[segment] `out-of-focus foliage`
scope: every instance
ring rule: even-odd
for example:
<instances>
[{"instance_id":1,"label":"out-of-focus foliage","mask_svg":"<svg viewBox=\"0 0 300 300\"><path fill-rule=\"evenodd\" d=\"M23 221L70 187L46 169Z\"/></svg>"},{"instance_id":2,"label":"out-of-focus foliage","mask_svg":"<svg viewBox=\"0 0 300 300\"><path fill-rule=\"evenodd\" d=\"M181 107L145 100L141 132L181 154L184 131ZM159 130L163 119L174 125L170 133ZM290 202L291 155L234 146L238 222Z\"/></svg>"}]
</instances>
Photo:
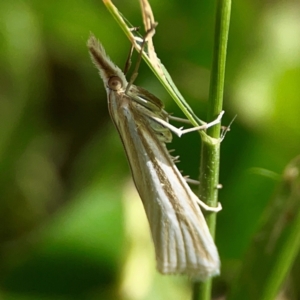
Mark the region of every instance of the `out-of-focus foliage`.
<instances>
[{"instance_id":1,"label":"out-of-focus foliage","mask_svg":"<svg viewBox=\"0 0 300 300\"><path fill-rule=\"evenodd\" d=\"M133 186L121 144L109 118L103 85L90 61L85 43L91 31L101 40L112 59L120 66L124 65L130 44L100 1L26 1L0 1L0 160L0 255L0 299L188 299L190 292L188 280L183 277L165 277L156 273L153 250L142 206ZM276 177L265 175L281 173L287 163L300 152L300 128L299 124L300 102L300 7L298 1L233 1L226 76L224 124L228 124L235 114L237 118L222 145L220 199L224 210L218 214L217 242L222 260L222 276L216 280L220 291L229 287L259 221L261 214L277 184ZM152 0L151 4L159 24L154 40L158 55L172 76L182 93L198 115L205 119L213 39L214 7L212 1L166 1ZM180 169L193 178L197 178L200 142L197 133L175 139L172 146L181 157ZM146 66L142 64L136 83L149 90L164 101L168 111L180 117L180 113ZM114 2L125 16L135 25L142 25L138 1L120 0ZM299 276L299 261L295 267L294 274Z\"/></svg>"}]
</instances>

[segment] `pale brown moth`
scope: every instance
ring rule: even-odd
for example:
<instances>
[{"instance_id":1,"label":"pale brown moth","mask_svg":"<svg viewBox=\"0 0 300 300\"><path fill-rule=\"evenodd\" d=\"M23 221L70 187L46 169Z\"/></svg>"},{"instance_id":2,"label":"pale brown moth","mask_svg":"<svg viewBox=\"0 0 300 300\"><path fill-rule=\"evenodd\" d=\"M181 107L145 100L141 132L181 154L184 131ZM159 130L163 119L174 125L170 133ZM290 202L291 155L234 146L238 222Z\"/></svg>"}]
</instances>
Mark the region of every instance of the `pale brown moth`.
<instances>
[{"instance_id":1,"label":"pale brown moth","mask_svg":"<svg viewBox=\"0 0 300 300\"><path fill-rule=\"evenodd\" d=\"M154 244L158 271L164 274L186 274L199 280L205 280L214 275L219 274L220 264L218 252L200 208L199 203L205 210L218 211L221 207L211 208L204 203L194 194L184 178L177 168L165 145L173 139L171 131L180 136L184 133L201 129L205 129L220 122L222 114L214 121L198 128L192 128L184 130L172 126L168 121L169 117L161 101L143 88L128 83L123 72L110 60L101 44L91 35L87 44L92 60L98 69L107 92L108 107L111 118L120 135L130 166L134 182L144 206L149 223Z\"/></svg>"}]
</instances>

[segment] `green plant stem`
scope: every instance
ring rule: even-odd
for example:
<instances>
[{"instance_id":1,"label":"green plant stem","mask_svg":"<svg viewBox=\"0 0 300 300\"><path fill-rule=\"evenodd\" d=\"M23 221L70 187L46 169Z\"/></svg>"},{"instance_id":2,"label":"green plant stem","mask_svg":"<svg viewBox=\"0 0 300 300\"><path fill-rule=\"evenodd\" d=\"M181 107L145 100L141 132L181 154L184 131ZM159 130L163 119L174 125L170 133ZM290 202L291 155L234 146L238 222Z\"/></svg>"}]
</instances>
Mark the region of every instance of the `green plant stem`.
<instances>
[{"instance_id":1,"label":"green plant stem","mask_svg":"<svg viewBox=\"0 0 300 300\"><path fill-rule=\"evenodd\" d=\"M208 121L214 119L221 112L223 104L223 96L225 72L226 56L227 45L229 29L231 5L231 0L217 0L216 5L215 36L214 45L212 68L210 86L210 90L208 106ZM205 140L202 140L200 172L200 181L199 196L201 200L212 206L217 206L218 200L219 169L220 157L220 124L208 129L207 134L215 139L215 143L210 143ZM207 300L211 299L212 280L210 279L203 283L194 283L193 292L193 300ZM214 237L216 224L216 213L212 213L206 215L206 220L212 236Z\"/></svg>"},{"instance_id":2,"label":"green plant stem","mask_svg":"<svg viewBox=\"0 0 300 300\"><path fill-rule=\"evenodd\" d=\"M271 300L275 299L300 249L300 155L289 163L283 174L281 182L276 192L262 215L260 225L254 236L245 256L239 273L232 285L231 293L226 297L231 300L237 300L241 299L248 300Z\"/></svg>"}]
</instances>

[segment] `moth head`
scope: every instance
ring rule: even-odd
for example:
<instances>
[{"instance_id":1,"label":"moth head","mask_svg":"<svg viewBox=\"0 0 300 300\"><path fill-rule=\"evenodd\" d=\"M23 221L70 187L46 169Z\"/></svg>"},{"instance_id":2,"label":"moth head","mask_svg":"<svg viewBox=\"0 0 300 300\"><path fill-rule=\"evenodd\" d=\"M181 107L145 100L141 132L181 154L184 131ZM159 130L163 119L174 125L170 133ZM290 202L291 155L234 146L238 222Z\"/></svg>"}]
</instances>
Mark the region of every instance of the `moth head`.
<instances>
[{"instance_id":1,"label":"moth head","mask_svg":"<svg viewBox=\"0 0 300 300\"><path fill-rule=\"evenodd\" d=\"M127 82L124 74L121 69L114 64L110 59L106 53L101 43L92 35L91 35L87 43L92 60L99 71L99 73L105 84L108 88L115 91L127 85Z\"/></svg>"},{"instance_id":2,"label":"moth head","mask_svg":"<svg viewBox=\"0 0 300 300\"><path fill-rule=\"evenodd\" d=\"M117 91L121 90L124 86L124 83L120 77L116 76L111 76L108 81L107 84L107 86L110 90Z\"/></svg>"}]
</instances>

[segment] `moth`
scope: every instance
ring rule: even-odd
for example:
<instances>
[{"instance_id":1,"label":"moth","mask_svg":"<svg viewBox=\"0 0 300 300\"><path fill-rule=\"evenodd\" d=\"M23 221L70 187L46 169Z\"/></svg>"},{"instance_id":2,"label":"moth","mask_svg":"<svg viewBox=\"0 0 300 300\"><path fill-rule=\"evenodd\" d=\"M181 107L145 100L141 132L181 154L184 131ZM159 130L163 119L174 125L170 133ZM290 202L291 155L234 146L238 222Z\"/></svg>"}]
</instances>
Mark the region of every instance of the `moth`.
<instances>
[{"instance_id":1,"label":"moth","mask_svg":"<svg viewBox=\"0 0 300 300\"><path fill-rule=\"evenodd\" d=\"M221 207L211 208L204 203L195 195L174 163L174 158L170 156L165 144L172 141L172 132L180 136L184 133L204 128L179 129L169 123L169 116L165 110L162 102L156 97L143 88L128 83L122 70L113 63L107 55L103 47L92 34L87 43L91 58L97 68L106 88L109 113L122 141L128 160L135 185L143 204L148 220L155 249L157 268L162 274L185 274L198 280L204 281L210 277L219 274L220 264L218 252L200 208L199 203L205 210L218 211ZM207 124L205 128L220 122L221 115L214 122Z\"/></svg>"}]
</instances>

